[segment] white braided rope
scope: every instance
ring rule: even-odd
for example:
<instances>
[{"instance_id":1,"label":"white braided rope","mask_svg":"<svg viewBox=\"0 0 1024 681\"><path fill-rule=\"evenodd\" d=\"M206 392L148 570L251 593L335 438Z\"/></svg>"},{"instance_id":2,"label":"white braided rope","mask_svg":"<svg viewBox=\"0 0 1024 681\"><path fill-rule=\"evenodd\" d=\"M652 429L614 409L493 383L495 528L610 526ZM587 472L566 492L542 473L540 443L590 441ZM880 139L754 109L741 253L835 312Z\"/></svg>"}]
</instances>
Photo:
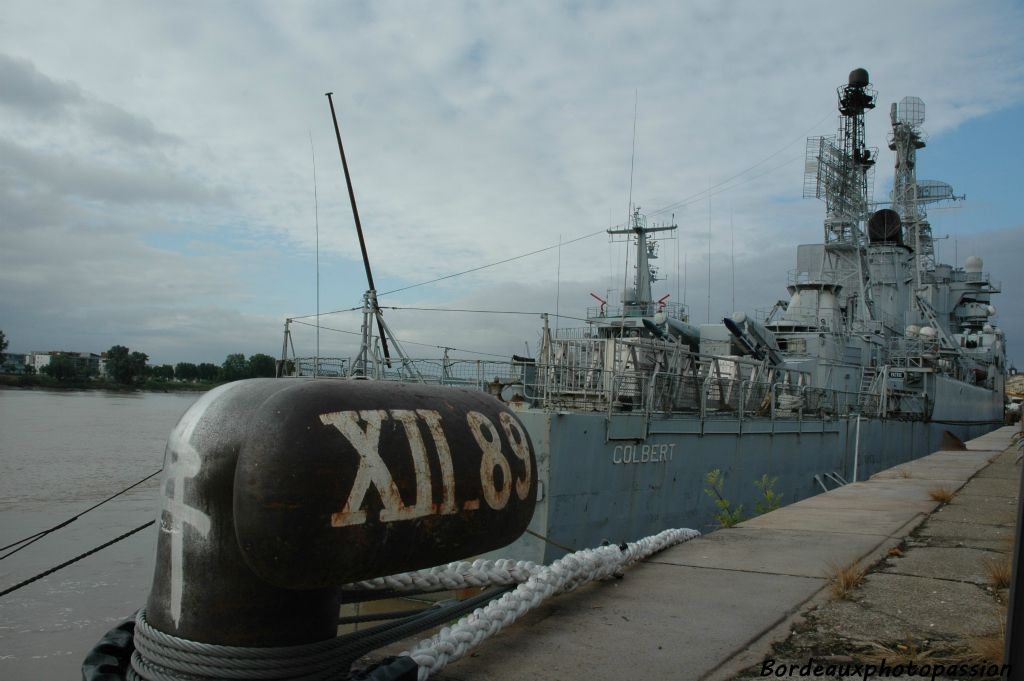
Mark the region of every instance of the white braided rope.
<instances>
[{"instance_id":1,"label":"white braided rope","mask_svg":"<svg viewBox=\"0 0 1024 681\"><path fill-rule=\"evenodd\" d=\"M410 651L401 653L410 657L419 665L418 681L423 681L465 655L485 640L511 624L525 613L553 595L570 591L587 582L607 578L645 558L668 547L697 537L700 533L691 529L670 529L628 544L624 551L615 545L583 550L567 555L548 566L539 567L531 563L513 563L523 571L528 564L531 574L516 589L462 618L453 626L444 628L434 636L421 642ZM477 561L473 564L454 563L444 567L407 574L419 575L423 573L447 575L446 570L454 567L453 574L466 575L473 571L463 567L492 561Z\"/></svg>"},{"instance_id":2,"label":"white braided rope","mask_svg":"<svg viewBox=\"0 0 1024 681\"><path fill-rule=\"evenodd\" d=\"M454 590L463 588L518 584L524 582L544 567L529 561L516 561L509 559L487 560L479 559L471 563L463 561L450 563L446 565L357 582L346 585L347 589L360 590L429 591L438 590Z\"/></svg>"}]
</instances>

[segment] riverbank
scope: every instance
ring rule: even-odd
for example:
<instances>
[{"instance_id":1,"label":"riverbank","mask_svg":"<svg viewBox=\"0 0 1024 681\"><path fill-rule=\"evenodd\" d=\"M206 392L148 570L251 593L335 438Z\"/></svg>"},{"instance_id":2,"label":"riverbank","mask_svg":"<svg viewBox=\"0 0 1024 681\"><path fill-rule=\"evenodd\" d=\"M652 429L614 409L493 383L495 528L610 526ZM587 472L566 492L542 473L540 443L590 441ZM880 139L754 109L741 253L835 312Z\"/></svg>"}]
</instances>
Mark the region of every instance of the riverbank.
<instances>
[{"instance_id":1,"label":"riverbank","mask_svg":"<svg viewBox=\"0 0 1024 681\"><path fill-rule=\"evenodd\" d=\"M98 379L83 379L68 381L60 381L52 377L43 375L22 375L0 374L0 389L33 389L118 392L205 392L223 383L221 382L184 382L160 380L148 380L133 384L124 384Z\"/></svg>"}]
</instances>

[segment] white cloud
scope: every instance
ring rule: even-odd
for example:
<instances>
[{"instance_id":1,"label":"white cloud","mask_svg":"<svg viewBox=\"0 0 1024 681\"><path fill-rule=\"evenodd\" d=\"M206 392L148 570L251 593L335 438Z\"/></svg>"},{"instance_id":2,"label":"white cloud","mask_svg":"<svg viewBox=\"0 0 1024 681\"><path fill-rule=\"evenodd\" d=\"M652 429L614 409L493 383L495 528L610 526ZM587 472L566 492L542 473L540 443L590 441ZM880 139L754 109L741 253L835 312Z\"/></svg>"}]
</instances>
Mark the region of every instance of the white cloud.
<instances>
[{"instance_id":1,"label":"white cloud","mask_svg":"<svg viewBox=\"0 0 1024 681\"><path fill-rule=\"evenodd\" d=\"M324 91L333 90L379 287L383 290L461 270L600 229L625 218L629 190L634 96L639 100L633 198L649 210L677 202L771 157L712 198L714 315L727 312L730 214L736 236L738 306L768 305L781 295L796 243L820 239L821 204L799 201L804 136L833 131L835 89L857 65L869 68L881 96L868 124L872 142L884 150L888 103L913 93L929 104L927 130L938 138L971 119L1024 100L1020 8L1009 2L967 7L957 3L871 3L850 9L817 3L526 3L498 6L451 3L176 5L144 3L50 6L14 2L0 28L0 174L0 236L18 244L0 253L0 323L19 349L83 343L102 350L128 333L160 360L219 359L229 350L275 352L284 315L312 311L312 296L250 314L242 313L294 286L273 254L311 254L314 221L309 135L316 151L322 260L350 263L351 274L325 296L325 308L357 304L361 270ZM556 257L551 252L396 297L434 304L553 308ZM600 236L563 249L563 302L607 289L621 276ZM675 210L689 269L690 299L697 321L706 316L707 200L700 198ZM442 335L507 352L504 336L523 332L510 321L450 321L446 315ZM409 338L434 343L437 314L411 320ZM879 167L877 195L884 193L888 160ZM884 25L858 19L883 16Z\"/></svg>"}]
</instances>

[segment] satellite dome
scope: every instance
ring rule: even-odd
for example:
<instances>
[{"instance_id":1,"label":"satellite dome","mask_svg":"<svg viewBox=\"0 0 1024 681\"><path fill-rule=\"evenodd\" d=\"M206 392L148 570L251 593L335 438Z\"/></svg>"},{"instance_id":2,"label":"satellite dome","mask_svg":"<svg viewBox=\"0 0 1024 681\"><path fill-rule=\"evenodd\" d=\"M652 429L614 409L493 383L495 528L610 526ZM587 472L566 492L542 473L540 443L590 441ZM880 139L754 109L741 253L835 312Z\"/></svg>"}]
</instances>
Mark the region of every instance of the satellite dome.
<instances>
[{"instance_id":1,"label":"satellite dome","mask_svg":"<svg viewBox=\"0 0 1024 681\"><path fill-rule=\"evenodd\" d=\"M869 75L866 69L858 68L850 72L849 77L849 86L854 87L867 87L869 84Z\"/></svg>"},{"instance_id":2,"label":"satellite dome","mask_svg":"<svg viewBox=\"0 0 1024 681\"><path fill-rule=\"evenodd\" d=\"M906 327L905 331L905 335L910 338L916 337L920 331L920 327L916 325L911 324Z\"/></svg>"},{"instance_id":3,"label":"satellite dome","mask_svg":"<svg viewBox=\"0 0 1024 681\"><path fill-rule=\"evenodd\" d=\"M977 256L969 256L965 262L965 271L971 273L978 273L983 271L983 261L981 257Z\"/></svg>"},{"instance_id":4,"label":"satellite dome","mask_svg":"<svg viewBox=\"0 0 1024 681\"><path fill-rule=\"evenodd\" d=\"M919 333L922 338L930 339L936 337L936 331L933 327L929 326L925 326L920 329Z\"/></svg>"},{"instance_id":5,"label":"satellite dome","mask_svg":"<svg viewBox=\"0 0 1024 681\"><path fill-rule=\"evenodd\" d=\"M985 324L982 329L984 333L993 333L994 329L993 325L989 324Z\"/></svg>"}]
</instances>

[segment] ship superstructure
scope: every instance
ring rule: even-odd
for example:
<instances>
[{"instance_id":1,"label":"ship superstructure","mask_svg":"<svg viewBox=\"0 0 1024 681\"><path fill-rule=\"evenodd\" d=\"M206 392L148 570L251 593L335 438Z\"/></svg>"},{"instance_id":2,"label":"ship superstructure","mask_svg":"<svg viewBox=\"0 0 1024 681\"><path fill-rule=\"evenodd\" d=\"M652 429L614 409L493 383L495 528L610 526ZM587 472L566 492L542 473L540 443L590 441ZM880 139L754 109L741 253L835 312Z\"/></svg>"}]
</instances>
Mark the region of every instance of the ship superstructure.
<instances>
[{"instance_id":1,"label":"ship superstructure","mask_svg":"<svg viewBox=\"0 0 1024 681\"><path fill-rule=\"evenodd\" d=\"M825 201L822 243L797 246L796 268L789 273L788 298L762 317L738 311L716 323L692 324L685 306L654 295L659 237L673 236L676 224L649 224L639 208L632 209L628 224L607 230L613 239L627 239L634 277L616 306L593 294L599 305L588 310L586 327L551 329L546 318L535 357L514 357L508 362L409 360L390 370L381 353L366 345L356 361L335 365L367 377L478 386L508 402L526 426L537 450L539 488L531 535L518 540L512 549L517 556L549 561L569 548L627 540L674 526L708 527L716 510L704 492L706 475L716 469L726 482L723 494L750 511L760 496L754 481L768 475L787 504L937 449L946 430L965 439L1002 424L1005 347L990 299L1000 288L984 273L980 258L968 257L963 268L938 263L925 204L955 198L948 184L916 180L917 152L925 146L923 102L910 96L891 108L890 148L895 152L894 184L889 208L872 204L868 189L879 154L865 145L865 114L876 106L867 71L856 69L838 92L839 125L837 135L809 139L805 194ZM302 359L285 357L299 375L314 373Z\"/></svg>"}]
</instances>

